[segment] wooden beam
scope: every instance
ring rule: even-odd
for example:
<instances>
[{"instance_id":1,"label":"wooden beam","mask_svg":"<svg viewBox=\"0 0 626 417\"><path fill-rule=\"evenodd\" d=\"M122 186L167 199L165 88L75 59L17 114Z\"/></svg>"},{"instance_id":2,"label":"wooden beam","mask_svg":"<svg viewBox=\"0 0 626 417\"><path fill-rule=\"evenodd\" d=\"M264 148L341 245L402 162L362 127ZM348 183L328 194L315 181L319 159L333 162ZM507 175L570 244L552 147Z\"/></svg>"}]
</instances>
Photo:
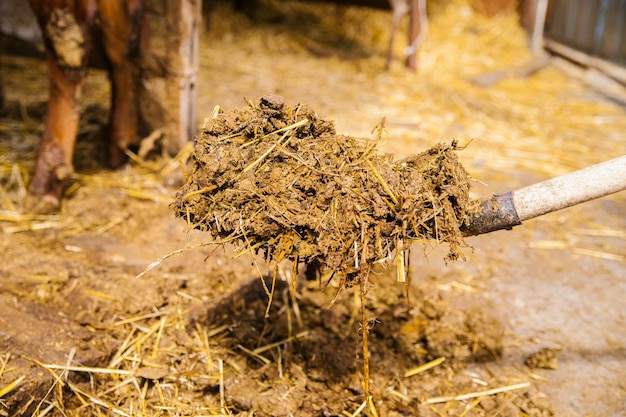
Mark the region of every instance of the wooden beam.
<instances>
[{"instance_id":1,"label":"wooden beam","mask_svg":"<svg viewBox=\"0 0 626 417\"><path fill-rule=\"evenodd\" d=\"M146 133L160 129L163 135L164 152L173 156L196 134L198 125L197 104L198 58L199 27L201 19L201 0L145 0L144 39L140 64L141 75L139 104L141 117Z\"/></svg>"},{"instance_id":2,"label":"wooden beam","mask_svg":"<svg viewBox=\"0 0 626 417\"><path fill-rule=\"evenodd\" d=\"M586 67L594 68L611 78L626 86L626 67L621 66L606 60L596 57L590 55L549 39L545 39L544 44L546 48L556 54L561 55Z\"/></svg>"}]
</instances>

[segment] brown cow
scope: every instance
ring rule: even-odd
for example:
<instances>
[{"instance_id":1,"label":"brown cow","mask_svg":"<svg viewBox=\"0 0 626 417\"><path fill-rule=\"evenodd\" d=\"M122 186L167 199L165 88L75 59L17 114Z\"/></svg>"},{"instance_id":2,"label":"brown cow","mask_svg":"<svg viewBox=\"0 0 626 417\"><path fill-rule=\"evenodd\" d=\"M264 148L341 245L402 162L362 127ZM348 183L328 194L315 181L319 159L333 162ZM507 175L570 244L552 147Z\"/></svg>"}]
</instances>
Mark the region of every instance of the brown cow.
<instances>
[{"instance_id":1,"label":"brown cow","mask_svg":"<svg viewBox=\"0 0 626 417\"><path fill-rule=\"evenodd\" d=\"M101 41L104 52L110 64L112 89L108 162L113 167L117 167L125 161L124 149L137 140L138 120L136 106L135 83L137 67L135 61L138 54L142 9L142 0L29 0L40 26L45 44L49 78L49 96L48 109L34 174L26 203L27 210L43 213L56 210L60 205L63 184L73 171L73 154L79 122L79 102L81 86L87 70L88 58L96 40Z\"/></svg>"}]
</instances>

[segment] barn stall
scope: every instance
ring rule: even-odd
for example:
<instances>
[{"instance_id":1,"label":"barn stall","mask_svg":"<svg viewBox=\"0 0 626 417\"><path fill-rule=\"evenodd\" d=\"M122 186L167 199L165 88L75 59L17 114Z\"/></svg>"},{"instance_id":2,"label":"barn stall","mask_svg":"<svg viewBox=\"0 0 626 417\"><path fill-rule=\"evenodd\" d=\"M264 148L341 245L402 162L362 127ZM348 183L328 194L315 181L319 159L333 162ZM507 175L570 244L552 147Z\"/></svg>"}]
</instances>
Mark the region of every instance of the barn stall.
<instances>
[{"instance_id":1,"label":"barn stall","mask_svg":"<svg viewBox=\"0 0 626 417\"><path fill-rule=\"evenodd\" d=\"M85 87L75 171L60 214L43 216L25 214L20 207L32 168L47 100L44 63L36 59L3 55L3 82L6 104L2 120L2 274L2 347L0 369L0 408L5 415L344 415L375 414L373 407L365 405L358 291L350 288L338 293L335 280L322 292L319 282L301 278L295 302L290 296L291 265L280 265L269 317L264 319L269 301L258 274L267 274L265 260L245 250L213 244L206 233L188 230L186 222L175 218L169 206L189 171L184 169L188 148L175 158L136 157L122 171L108 171L101 156L107 115L108 84L104 73L93 69ZM429 4L429 32L418 54L418 72L407 72L403 66L403 34L399 35L390 72L383 72L390 17L388 12L353 7L266 1L252 19L224 4L215 7L207 33L201 33L197 112L201 119L211 117L216 104L225 110L246 107L268 93L279 93L290 106L306 102L322 118L335 121L336 132L360 138L376 138L381 118L387 120L377 150L398 160L454 139L461 145L457 155L471 176L473 198L514 189L626 154L626 119L618 85L610 84L607 95L587 82L598 75L555 58L528 76L518 75L533 59L515 15L485 18L462 0ZM372 401L379 415L612 415L623 410L626 336L622 305L626 256L626 204L623 193L544 216L511 230L466 239L465 261L443 262L448 249L433 242L415 242L408 268L410 287L398 282L395 267L373 271L366 296Z\"/></svg>"}]
</instances>

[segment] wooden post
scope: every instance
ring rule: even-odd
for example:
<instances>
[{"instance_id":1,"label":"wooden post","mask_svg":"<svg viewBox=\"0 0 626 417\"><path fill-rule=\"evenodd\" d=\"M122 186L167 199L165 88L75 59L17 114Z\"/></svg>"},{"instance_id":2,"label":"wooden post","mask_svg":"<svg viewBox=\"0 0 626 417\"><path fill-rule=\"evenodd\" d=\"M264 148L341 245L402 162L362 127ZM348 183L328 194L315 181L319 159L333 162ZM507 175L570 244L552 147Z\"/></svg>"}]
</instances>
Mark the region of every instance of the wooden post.
<instances>
[{"instance_id":1,"label":"wooden post","mask_svg":"<svg viewBox=\"0 0 626 417\"><path fill-rule=\"evenodd\" d=\"M548 0L523 0L520 5L520 18L522 26L524 27L529 37L531 49L533 53L537 54L541 52L543 47L543 35L548 6Z\"/></svg>"},{"instance_id":2,"label":"wooden post","mask_svg":"<svg viewBox=\"0 0 626 417\"><path fill-rule=\"evenodd\" d=\"M144 0L145 7L144 26L142 37L142 49L140 61L140 74L141 82L139 96L139 107L140 117L145 131L152 132L160 129L163 136L163 151L170 155L174 155L196 134L197 126L198 37L199 27L201 19L201 0Z\"/></svg>"}]
</instances>

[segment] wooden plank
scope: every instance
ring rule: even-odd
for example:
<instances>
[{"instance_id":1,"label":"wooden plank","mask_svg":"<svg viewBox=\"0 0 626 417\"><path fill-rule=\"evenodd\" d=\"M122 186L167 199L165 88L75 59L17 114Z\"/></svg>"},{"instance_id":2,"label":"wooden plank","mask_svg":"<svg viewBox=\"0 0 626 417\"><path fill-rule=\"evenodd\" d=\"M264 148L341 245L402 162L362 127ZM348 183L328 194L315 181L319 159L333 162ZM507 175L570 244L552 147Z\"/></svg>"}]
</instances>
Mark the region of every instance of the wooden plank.
<instances>
[{"instance_id":1,"label":"wooden plank","mask_svg":"<svg viewBox=\"0 0 626 417\"><path fill-rule=\"evenodd\" d=\"M544 42L546 49L563 56L584 66L597 69L606 75L624 85L626 85L626 67L621 66L605 60L590 55L549 39L545 39Z\"/></svg>"},{"instance_id":2,"label":"wooden plank","mask_svg":"<svg viewBox=\"0 0 626 417\"><path fill-rule=\"evenodd\" d=\"M165 153L173 156L196 134L198 126L197 104L198 58L199 26L201 18L201 0L145 0L145 13L142 52L140 63L141 82L140 89L140 116L147 133L158 129L162 132Z\"/></svg>"}]
</instances>

